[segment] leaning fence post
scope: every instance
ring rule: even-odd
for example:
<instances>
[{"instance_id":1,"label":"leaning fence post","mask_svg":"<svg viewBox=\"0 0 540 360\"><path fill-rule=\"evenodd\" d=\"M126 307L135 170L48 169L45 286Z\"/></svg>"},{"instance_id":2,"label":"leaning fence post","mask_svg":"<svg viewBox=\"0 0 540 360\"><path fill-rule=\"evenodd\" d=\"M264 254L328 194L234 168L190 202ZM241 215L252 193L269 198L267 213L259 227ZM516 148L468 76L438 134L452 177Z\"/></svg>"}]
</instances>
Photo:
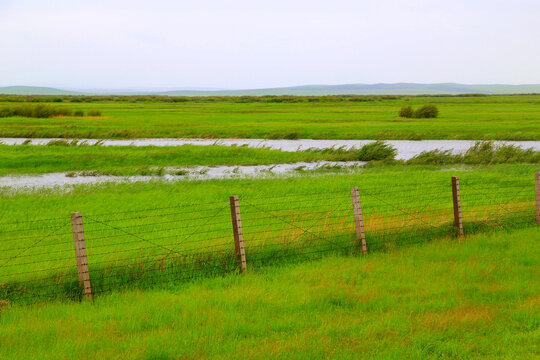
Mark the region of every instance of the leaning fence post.
<instances>
[{"instance_id":1,"label":"leaning fence post","mask_svg":"<svg viewBox=\"0 0 540 360\"><path fill-rule=\"evenodd\" d=\"M359 193L359 187L351 187L351 194L354 216L356 232L356 237L359 247L361 246L362 251L365 256L368 253L365 235L363 217L360 200Z\"/></svg>"},{"instance_id":2,"label":"leaning fence post","mask_svg":"<svg viewBox=\"0 0 540 360\"><path fill-rule=\"evenodd\" d=\"M536 221L539 226L540 224L540 172L536 172L535 175L535 189L536 209Z\"/></svg>"},{"instance_id":3,"label":"leaning fence post","mask_svg":"<svg viewBox=\"0 0 540 360\"><path fill-rule=\"evenodd\" d=\"M452 179L453 206L454 212L454 224L457 228L459 237L464 235L462 219L461 205L460 196L459 182L459 178L454 176Z\"/></svg>"},{"instance_id":4,"label":"leaning fence post","mask_svg":"<svg viewBox=\"0 0 540 360\"><path fill-rule=\"evenodd\" d=\"M84 294L87 299L90 300L92 299L92 291L90 279L89 274L88 263L85 244L84 230L83 227L82 216L80 212L75 212L71 214L72 228L76 258L77 267L79 279L79 283L84 286Z\"/></svg>"},{"instance_id":5,"label":"leaning fence post","mask_svg":"<svg viewBox=\"0 0 540 360\"><path fill-rule=\"evenodd\" d=\"M230 196L230 203L232 222L234 237L235 245L235 249L238 261L240 265L240 271L244 273L247 269L246 257L244 245L243 232L241 219L239 202L239 198L236 194L235 196Z\"/></svg>"}]
</instances>

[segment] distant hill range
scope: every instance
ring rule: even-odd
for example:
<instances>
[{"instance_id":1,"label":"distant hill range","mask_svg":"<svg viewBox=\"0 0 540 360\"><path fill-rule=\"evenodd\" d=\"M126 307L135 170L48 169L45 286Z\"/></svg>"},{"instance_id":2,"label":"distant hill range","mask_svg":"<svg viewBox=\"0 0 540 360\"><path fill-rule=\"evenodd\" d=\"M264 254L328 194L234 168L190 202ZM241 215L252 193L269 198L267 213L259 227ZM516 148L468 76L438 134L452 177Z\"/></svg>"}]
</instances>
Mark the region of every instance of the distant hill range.
<instances>
[{"instance_id":1,"label":"distant hill range","mask_svg":"<svg viewBox=\"0 0 540 360\"><path fill-rule=\"evenodd\" d=\"M22 86L8 86L6 87L0 87L0 94L21 95L80 95L81 93L59 89L47 87Z\"/></svg>"},{"instance_id":2,"label":"distant hill range","mask_svg":"<svg viewBox=\"0 0 540 360\"><path fill-rule=\"evenodd\" d=\"M382 83L380 84L353 84L331 85L311 85L276 88L233 90L176 90L166 91L122 90L87 90L73 91L47 87L17 86L0 87L0 94L27 95L157 95L180 96L240 96L281 95L374 95L402 95L473 94L517 94L540 93L540 84L508 85L503 84L479 85L472 85L453 83L420 84L416 83L396 83L390 84Z\"/></svg>"}]
</instances>

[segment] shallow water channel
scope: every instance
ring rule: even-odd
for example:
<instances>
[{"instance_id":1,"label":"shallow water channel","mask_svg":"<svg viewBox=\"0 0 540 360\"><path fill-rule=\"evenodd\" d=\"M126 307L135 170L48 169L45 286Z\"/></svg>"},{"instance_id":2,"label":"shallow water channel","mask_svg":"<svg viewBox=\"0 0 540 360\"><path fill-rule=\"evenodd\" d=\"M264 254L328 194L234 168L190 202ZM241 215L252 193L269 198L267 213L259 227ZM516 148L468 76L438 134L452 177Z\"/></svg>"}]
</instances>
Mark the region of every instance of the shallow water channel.
<instances>
[{"instance_id":1,"label":"shallow water channel","mask_svg":"<svg viewBox=\"0 0 540 360\"><path fill-rule=\"evenodd\" d=\"M84 184L91 184L105 182L129 182L158 180L165 181L200 180L286 174L291 174L303 170L313 170L332 167L353 168L366 164L360 161L340 162L319 161L310 163L303 162L287 164L248 166L220 166L210 167L202 166L196 167L170 168L166 170L178 175L167 174L162 176L103 176L85 176L75 173L54 173L38 175L4 176L0 178L0 187L25 188L48 188L58 186ZM99 142L101 146L175 146L188 145L209 146L213 145L232 146L246 146L255 148L262 147L290 152L312 149L343 148L348 149L361 147L374 141L372 140L317 140L311 139L289 140L241 139L149 139L113 140L79 139L79 141L92 145ZM397 159L407 160L424 151L437 150L450 150L454 153L466 152L476 141L468 140L389 140L388 143L397 149ZM71 139L42 138L38 139L12 138L0 138L0 143L7 145L19 145L29 141L29 145L45 145L54 140L65 140L70 141ZM529 148L540 151L540 141L502 141L497 143L504 143Z\"/></svg>"},{"instance_id":2,"label":"shallow water channel","mask_svg":"<svg viewBox=\"0 0 540 360\"><path fill-rule=\"evenodd\" d=\"M0 187L23 188L50 188L58 186L86 184L93 184L107 182L133 182L159 180L159 181L170 182L186 180L201 180L254 177L292 173L299 173L303 171L337 167L351 169L365 164L367 162L356 161L342 162L321 161L317 162L302 162L286 164L247 166L218 166L212 167L202 166L194 167L168 168L167 170L173 173L181 173L181 175L166 174L161 176L154 175L150 176L137 175L131 176L107 176L103 175L93 176L80 176L76 173L52 173L40 175L30 175L6 176L0 177Z\"/></svg>"},{"instance_id":3,"label":"shallow water channel","mask_svg":"<svg viewBox=\"0 0 540 360\"><path fill-rule=\"evenodd\" d=\"M346 149L359 148L375 140L318 140L310 139L288 140L242 139L144 139L122 140L111 140L79 139L91 145L100 141L102 146L171 146L192 145L207 146L212 145L233 146L263 147L290 152L312 149L322 149L343 147ZM385 141L397 149L397 159L407 160L422 152L438 149L445 150L451 150L455 153L463 152L470 148L477 141L471 140L389 140ZM48 138L35 139L15 138L0 138L0 143L7 145L19 145L30 139L32 145L45 145L53 140L67 140ZM502 143L511 144L540 151L540 141L501 141L495 143Z\"/></svg>"}]
</instances>

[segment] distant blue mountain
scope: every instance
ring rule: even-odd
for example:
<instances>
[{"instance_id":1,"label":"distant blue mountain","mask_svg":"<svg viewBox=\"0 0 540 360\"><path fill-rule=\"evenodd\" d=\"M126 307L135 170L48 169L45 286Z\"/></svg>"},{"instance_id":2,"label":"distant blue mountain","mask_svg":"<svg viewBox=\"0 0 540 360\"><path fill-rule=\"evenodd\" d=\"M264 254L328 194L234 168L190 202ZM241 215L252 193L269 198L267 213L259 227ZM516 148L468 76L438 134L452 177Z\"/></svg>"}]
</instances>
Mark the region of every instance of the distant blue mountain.
<instances>
[{"instance_id":1,"label":"distant blue mountain","mask_svg":"<svg viewBox=\"0 0 540 360\"><path fill-rule=\"evenodd\" d=\"M10 86L6 87L0 87L0 94L25 95L77 95L82 94L78 92L70 91L48 87L21 86Z\"/></svg>"},{"instance_id":2,"label":"distant blue mountain","mask_svg":"<svg viewBox=\"0 0 540 360\"><path fill-rule=\"evenodd\" d=\"M203 90L185 89L156 92L140 90L124 90L72 91L46 87L18 86L0 87L0 94L27 95L88 95L99 94L122 95L158 95L181 96L243 96L250 95L254 96L261 95L342 95L346 94L357 95L410 95L465 94L515 94L540 93L540 84L509 85L505 84L479 84L437 83L431 84L409 83L382 83L378 84L351 84L329 85L310 85L276 88L233 90Z\"/></svg>"}]
</instances>

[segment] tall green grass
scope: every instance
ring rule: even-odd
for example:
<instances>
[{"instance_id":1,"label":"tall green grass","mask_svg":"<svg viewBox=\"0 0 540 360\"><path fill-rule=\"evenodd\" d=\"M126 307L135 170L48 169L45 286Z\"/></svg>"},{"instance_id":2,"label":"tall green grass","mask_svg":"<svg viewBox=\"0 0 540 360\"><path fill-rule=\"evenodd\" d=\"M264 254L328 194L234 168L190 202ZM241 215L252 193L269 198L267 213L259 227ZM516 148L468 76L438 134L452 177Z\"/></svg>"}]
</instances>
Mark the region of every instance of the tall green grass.
<instances>
[{"instance_id":1,"label":"tall green grass","mask_svg":"<svg viewBox=\"0 0 540 360\"><path fill-rule=\"evenodd\" d=\"M242 165L261 165L299 162L330 161L363 161L393 159L396 153L395 149L382 142L377 142L352 150L337 149L288 152L263 148L250 148L243 146L200 146L190 145L163 147L147 146L143 147L131 146L120 147L88 146L76 140L53 140L46 146L17 145L13 146L0 145L0 175L19 174L34 174L58 172L92 171L96 174L121 175L150 174L165 174L167 167L193 166Z\"/></svg>"},{"instance_id":2,"label":"tall green grass","mask_svg":"<svg viewBox=\"0 0 540 360\"><path fill-rule=\"evenodd\" d=\"M113 147L87 146L78 140L53 140L46 147L25 145L7 146L0 145L0 175L23 174L37 174L57 172L69 172L75 176L78 172L83 175L163 175L167 173L177 174L178 170L166 168L198 166L237 165L258 165L300 162L331 161L375 161L369 167L392 163L414 165L475 164L525 163L536 164L540 163L540 152L511 145L496 145L490 141L478 142L465 153L453 155L451 151L439 150L424 152L407 161L393 162L397 153L395 148L382 141L377 141L356 149L333 148L325 149L308 149L304 151L288 152L263 148L250 148L242 146L201 146L187 145L171 147L137 146Z\"/></svg>"},{"instance_id":3,"label":"tall green grass","mask_svg":"<svg viewBox=\"0 0 540 360\"><path fill-rule=\"evenodd\" d=\"M423 152L409 160L405 163L412 164L485 164L523 163L540 164L540 151L536 151L532 148L524 149L521 147L509 144L495 144L490 141L481 141L476 143L463 154L454 154L450 151L436 150Z\"/></svg>"},{"instance_id":4,"label":"tall green grass","mask_svg":"<svg viewBox=\"0 0 540 360\"><path fill-rule=\"evenodd\" d=\"M7 105L0 107L0 118L16 117L37 118L66 117L76 116L79 117L84 116L84 113L80 110L73 111L70 107L62 106L55 106L48 104L41 103L33 104L27 104L25 103L21 105ZM88 116L101 116L101 111L96 109L92 109L88 111Z\"/></svg>"},{"instance_id":5,"label":"tall green grass","mask_svg":"<svg viewBox=\"0 0 540 360\"><path fill-rule=\"evenodd\" d=\"M243 276L232 275L221 278L199 280L189 284L174 282L165 290L138 291L132 290L96 298L93 303L51 303L30 307L6 307L0 314L0 357L7 359L69 359L92 358L172 359L181 358L259 359L278 358L304 359L325 358L347 359L361 357L365 359L393 358L437 359L446 358L473 359L531 359L540 356L538 311L539 303L539 286L537 277L539 233L536 228L471 236L462 241L451 238L365 257L333 257L307 264L251 270Z\"/></svg>"},{"instance_id":6,"label":"tall green grass","mask_svg":"<svg viewBox=\"0 0 540 360\"><path fill-rule=\"evenodd\" d=\"M41 301L57 297L76 298L81 295L74 265L69 212L79 211L83 214L91 274L97 293L105 292L129 286L145 289L195 277L210 277L233 271L236 267L229 210L228 195L239 194L249 266L254 267L309 260L332 254L353 254L358 252L349 190L352 185L360 188L368 247L372 251L388 251L394 248L454 235L450 173L433 168L394 167L368 169L353 175L246 180L176 183L124 184L76 187L68 192L57 190L14 194L6 191L0 204L0 255L1 294L15 302ZM534 166L516 165L460 172L463 215L467 234L488 231L494 227L515 228L532 226L534 222Z\"/></svg>"}]
</instances>

